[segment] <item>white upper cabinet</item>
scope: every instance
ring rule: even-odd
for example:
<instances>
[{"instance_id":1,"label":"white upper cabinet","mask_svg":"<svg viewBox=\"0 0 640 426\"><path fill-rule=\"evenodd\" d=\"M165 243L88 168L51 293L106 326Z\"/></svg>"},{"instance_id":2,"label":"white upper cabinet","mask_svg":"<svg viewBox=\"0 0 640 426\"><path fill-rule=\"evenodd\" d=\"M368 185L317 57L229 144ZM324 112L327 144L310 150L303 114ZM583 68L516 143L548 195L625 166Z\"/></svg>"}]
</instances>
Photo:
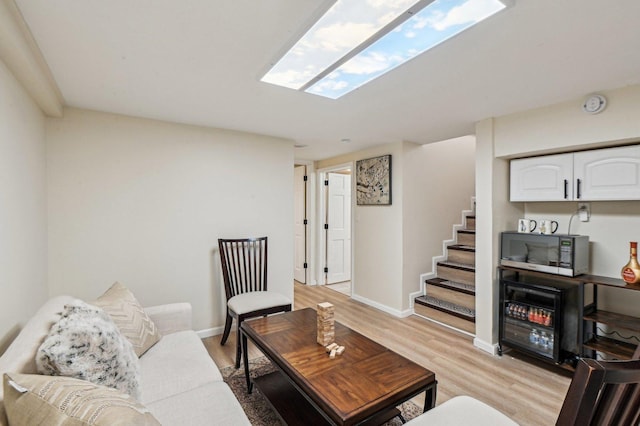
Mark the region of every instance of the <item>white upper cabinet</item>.
<instances>
[{"instance_id":1,"label":"white upper cabinet","mask_svg":"<svg viewBox=\"0 0 640 426\"><path fill-rule=\"evenodd\" d=\"M572 199L573 193L572 175L573 171L573 154L560 154L514 160L510 162L511 175L510 182L510 201L559 201Z\"/></svg>"},{"instance_id":2,"label":"white upper cabinet","mask_svg":"<svg viewBox=\"0 0 640 426\"><path fill-rule=\"evenodd\" d=\"M624 147L613 148L512 160L510 164L511 168L510 185L510 201L555 201L572 200L576 201L619 200L640 200L640 145Z\"/></svg>"},{"instance_id":3,"label":"white upper cabinet","mask_svg":"<svg viewBox=\"0 0 640 426\"><path fill-rule=\"evenodd\" d=\"M576 181L575 199L589 201L594 200L635 200L640 199L640 145L626 147L580 152L574 153L574 177Z\"/></svg>"}]
</instances>

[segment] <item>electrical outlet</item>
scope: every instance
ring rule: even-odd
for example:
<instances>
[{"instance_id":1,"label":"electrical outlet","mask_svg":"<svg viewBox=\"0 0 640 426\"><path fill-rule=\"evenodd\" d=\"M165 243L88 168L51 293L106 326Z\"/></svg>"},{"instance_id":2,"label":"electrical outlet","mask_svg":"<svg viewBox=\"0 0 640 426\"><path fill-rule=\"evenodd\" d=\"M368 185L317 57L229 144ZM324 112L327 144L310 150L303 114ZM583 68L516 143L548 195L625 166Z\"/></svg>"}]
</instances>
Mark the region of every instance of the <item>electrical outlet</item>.
<instances>
[{"instance_id":1,"label":"electrical outlet","mask_svg":"<svg viewBox=\"0 0 640 426\"><path fill-rule=\"evenodd\" d=\"M578 204L578 213L580 221L584 222L588 222L590 218L590 203L582 202Z\"/></svg>"}]
</instances>

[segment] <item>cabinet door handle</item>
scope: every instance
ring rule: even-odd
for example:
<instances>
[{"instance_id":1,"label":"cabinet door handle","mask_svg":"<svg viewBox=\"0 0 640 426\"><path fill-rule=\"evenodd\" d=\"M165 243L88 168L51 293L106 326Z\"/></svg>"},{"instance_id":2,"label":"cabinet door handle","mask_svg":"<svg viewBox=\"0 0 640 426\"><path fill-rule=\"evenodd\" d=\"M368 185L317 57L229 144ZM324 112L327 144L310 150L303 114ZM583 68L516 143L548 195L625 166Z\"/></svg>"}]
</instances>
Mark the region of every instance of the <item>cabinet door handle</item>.
<instances>
[{"instance_id":1,"label":"cabinet door handle","mask_svg":"<svg viewBox=\"0 0 640 426\"><path fill-rule=\"evenodd\" d=\"M577 179L577 199L580 199L581 197L581 179Z\"/></svg>"},{"instance_id":2,"label":"cabinet door handle","mask_svg":"<svg viewBox=\"0 0 640 426\"><path fill-rule=\"evenodd\" d=\"M564 199L567 199L568 197L568 180L566 179L564 179Z\"/></svg>"}]
</instances>

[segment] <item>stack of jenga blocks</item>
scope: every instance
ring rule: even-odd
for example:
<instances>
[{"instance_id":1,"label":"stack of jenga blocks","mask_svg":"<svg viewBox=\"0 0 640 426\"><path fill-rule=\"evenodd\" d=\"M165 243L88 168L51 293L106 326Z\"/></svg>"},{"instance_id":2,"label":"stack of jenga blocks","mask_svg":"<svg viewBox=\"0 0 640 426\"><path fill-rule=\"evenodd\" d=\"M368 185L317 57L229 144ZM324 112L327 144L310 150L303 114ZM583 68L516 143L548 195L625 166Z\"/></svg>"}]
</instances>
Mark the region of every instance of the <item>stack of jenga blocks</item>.
<instances>
[{"instance_id":1,"label":"stack of jenga blocks","mask_svg":"<svg viewBox=\"0 0 640 426\"><path fill-rule=\"evenodd\" d=\"M334 306L328 302L324 302L317 305L317 341L321 346L326 346L334 342L335 338L334 310Z\"/></svg>"},{"instance_id":2,"label":"stack of jenga blocks","mask_svg":"<svg viewBox=\"0 0 640 426\"><path fill-rule=\"evenodd\" d=\"M330 302L325 302L317 304L317 343L325 347L331 359L335 358L336 355L340 355L344 352L345 348L344 346L340 346L334 342L335 338L334 307Z\"/></svg>"}]
</instances>

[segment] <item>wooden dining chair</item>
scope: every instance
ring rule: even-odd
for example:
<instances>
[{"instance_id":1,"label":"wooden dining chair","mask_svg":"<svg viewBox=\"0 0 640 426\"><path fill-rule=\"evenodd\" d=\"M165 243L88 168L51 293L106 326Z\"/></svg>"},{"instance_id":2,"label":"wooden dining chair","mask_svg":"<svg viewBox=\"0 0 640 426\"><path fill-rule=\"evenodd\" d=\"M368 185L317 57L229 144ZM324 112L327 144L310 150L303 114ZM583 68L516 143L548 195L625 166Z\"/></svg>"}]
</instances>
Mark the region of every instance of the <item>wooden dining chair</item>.
<instances>
[{"instance_id":1,"label":"wooden dining chair","mask_svg":"<svg viewBox=\"0 0 640 426\"><path fill-rule=\"evenodd\" d=\"M236 319L236 356L235 367L239 368L242 354L240 328L241 322L248 318L258 317L291 310L291 301L285 296L279 293L267 290L267 237L259 238L229 239L218 239L219 250L227 302L226 319L221 345L225 344L229 336L233 320Z\"/></svg>"},{"instance_id":2,"label":"wooden dining chair","mask_svg":"<svg viewBox=\"0 0 640 426\"><path fill-rule=\"evenodd\" d=\"M640 426L640 358L640 346L638 346L632 360L618 361L600 361L592 359L579 359L575 371L555 426ZM517 426L515 422L494 408L469 396L457 396L409 421L405 426L444 426L474 424L486 425Z\"/></svg>"},{"instance_id":3,"label":"wooden dining chair","mask_svg":"<svg viewBox=\"0 0 640 426\"><path fill-rule=\"evenodd\" d=\"M631 360L619 361L602 361L591 359L580 359L557 420L556 426L585 426L589 425L636 426L640 425L640 358L640 345Z\"/></svg>"}]
</instances>

